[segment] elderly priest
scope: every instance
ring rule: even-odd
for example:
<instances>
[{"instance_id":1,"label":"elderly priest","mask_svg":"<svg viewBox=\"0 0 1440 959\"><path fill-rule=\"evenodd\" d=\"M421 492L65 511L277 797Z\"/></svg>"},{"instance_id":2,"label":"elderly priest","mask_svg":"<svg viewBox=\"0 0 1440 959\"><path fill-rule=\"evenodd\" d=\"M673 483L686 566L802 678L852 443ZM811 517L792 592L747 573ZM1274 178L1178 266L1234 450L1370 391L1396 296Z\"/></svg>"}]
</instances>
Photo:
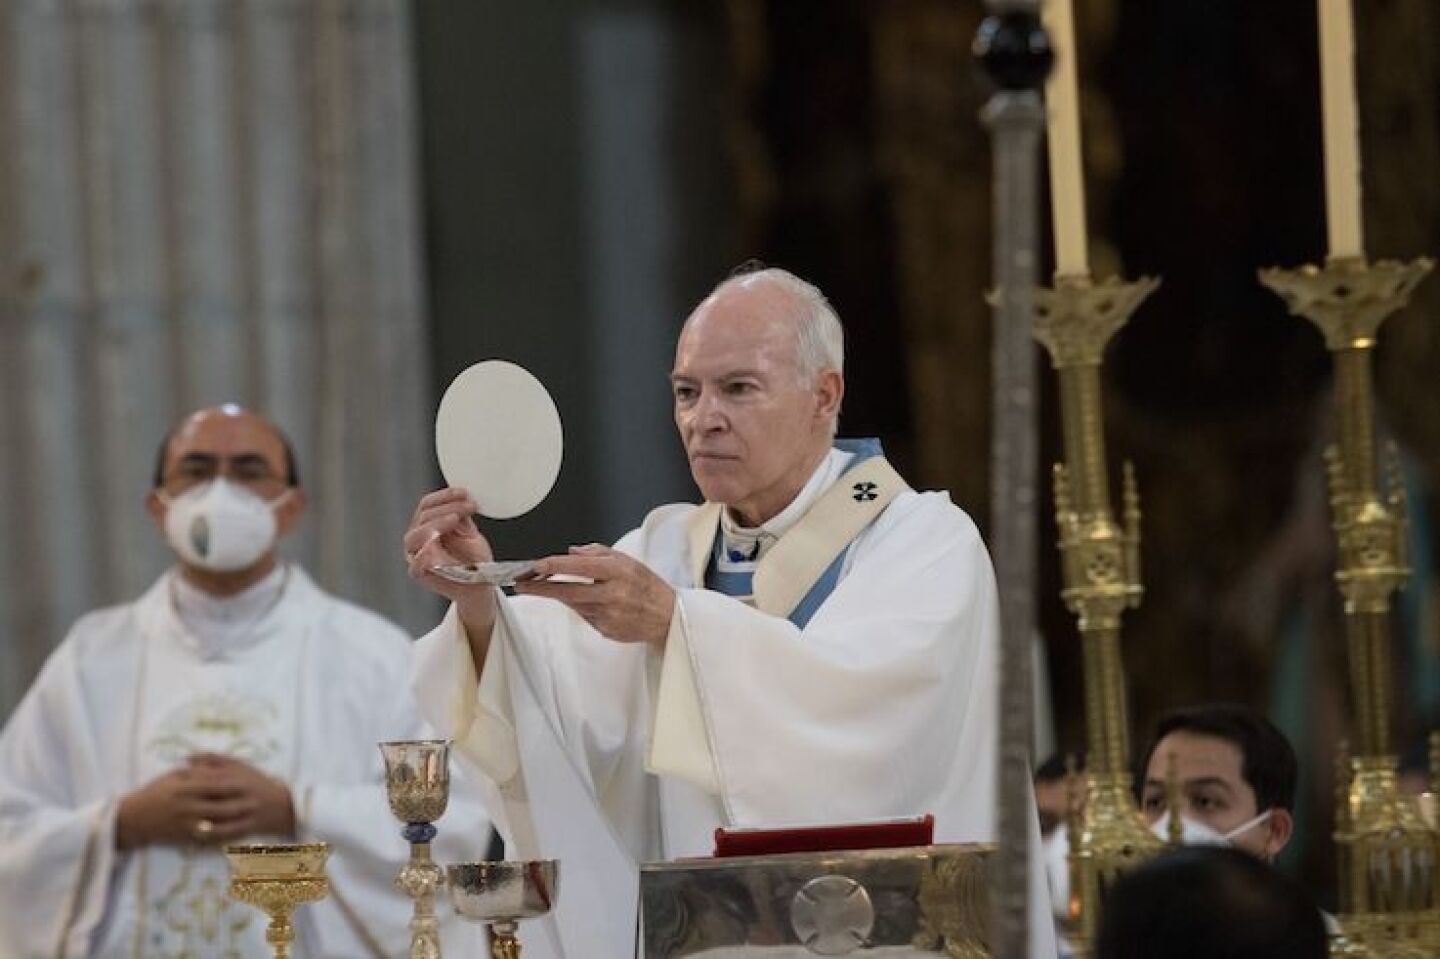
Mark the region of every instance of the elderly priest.
<instances>
[{"instance_id":1,"label":"elderly priest","mask_svg":"<svg viewBox=\"0 0 1440 959\"><path fill-rule=\"evenodd\" d=\"M766 269L727 278L692 312L681 332L671 376L675 420L704 505L661 505L613 548L589 544L540 561L535 576L506 598L493 587L452 583L432 571L439 564L489 561L492 551L473 521L486 490L444 489L421 499L404 542L412 576L454 603L442 623L420 643L415 688L423 708L495 790L489 806L518 857L562 860L556 917L525 928L528 956L629 959L635 946L636 862L709 855L716 827L849 822L934 813L940 841L990 841L995 823L997 605L991 564L973 522L944 495L911 490L873 443L833 440L844 390L842 326L819 289L782 270ZM1031 910L1035 956L1055 955L1047 907ZM1046 903L1043 874L1037 873L1033 902Z\"/></svg>"},{"instance_id":2,"label":"elderly priest","mask_svg":"<svg viewBox=\"0 0 1440 959\"><path fill-rule=\"evenodd\" d=\"M270 421L232 405L191 414L163 441L147 506L178 559L139 600L84 616L54 653L0 735L0 955L8 959L227 959L267 955L264 915L229 898L224 843L261 839L329 842L330 897L297 913L296 959L390 957L406 950L410 901L391 884L407 850L387 806L377 740L413 737L423 728L403 689L411 649L408 637L393 623L324 593L298 565L279 558L276 543L299 522L306 503L291 445ZM485 847L489 825L472 797L454 796L441 834L443 856L468 856ZM461 945L473 932L449 921L443 935Z\"/></svg>"}]
</instances>

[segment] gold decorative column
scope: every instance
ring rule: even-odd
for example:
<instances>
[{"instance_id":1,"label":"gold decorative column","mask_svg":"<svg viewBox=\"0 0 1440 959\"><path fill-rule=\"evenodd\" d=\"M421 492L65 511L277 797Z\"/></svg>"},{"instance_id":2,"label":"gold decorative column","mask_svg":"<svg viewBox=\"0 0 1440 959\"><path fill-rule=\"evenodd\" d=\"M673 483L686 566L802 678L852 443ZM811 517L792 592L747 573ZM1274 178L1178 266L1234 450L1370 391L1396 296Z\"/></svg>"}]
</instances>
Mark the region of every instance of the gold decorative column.
<instances>
[{"instance_id":1,"label":"gold decorative column","mask_svg":"<svg viewBox=\"0 0 1440 959\"><path fill-rule=\"evenodd\" d=\"M1100 367L1105 346L1159 282L1151 278L1128 283L1113 278L1095 285L1086 277L1059 276L1054 289L1037 290L1035 334L1048 351L1060 381L1065 460L1054 467L1054 494L1063 582L1062 599L1077 619L1084 650L1085 705L1088 751L1085 774L1085 800L1076 831L1071 832L1071 937L1077 956L1091 956L1099 924L1104 887L1120 873L1164 848L1138 811L1131 788L1126 697L1120 646L1122 612L1139 604L1143 591L1140 578L1140 505L1132 468L1125 466L1119 521L1112 506L1104 438Z\"/></svg>"},{"instance_id":2,"label":"gold decorative column","mask_svg":"<svg viewBox=\"0 0 1440 959\"><path fill-rule=\"evenodd\" d=\"M1338 442L1327 450L1333 525L1340 545L1336 581L1343 598L1354 711L1356 752L1340 782L1345 801L1337 811L1336 839L1338 847L1343 936L1337 943L1336 954L1387 957L1435 956L1440 953L1440 902L1435 885L1440 836L1424 819L1416 799L1398 795L1396 752L1391 738L1392 672L1389 613L1392 595L1408 578L1405 501L1391 449L1383 481L1376 437L1371 363L1378 329L1385 318L1403 306L1434 262L1424 258L1404 265L1390 260L1371 264L1361 257L1332 257L1324 268L1261 271L1259 279L1283 298L1292 313L1305 316L1318 326L1334 359Z\"/></svg>"}]
</instances>

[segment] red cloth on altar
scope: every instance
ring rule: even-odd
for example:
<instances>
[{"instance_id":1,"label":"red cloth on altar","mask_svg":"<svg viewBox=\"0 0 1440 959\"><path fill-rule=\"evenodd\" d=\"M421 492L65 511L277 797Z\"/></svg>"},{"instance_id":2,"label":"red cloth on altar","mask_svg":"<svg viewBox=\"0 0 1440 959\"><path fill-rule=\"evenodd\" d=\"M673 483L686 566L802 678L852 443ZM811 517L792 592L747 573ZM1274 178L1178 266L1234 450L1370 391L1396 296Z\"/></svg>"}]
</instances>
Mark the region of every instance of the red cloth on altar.
<instances>
[{"instance_id":1,"label":"red cloth on altar","mask_svg":"<svg viewBox=\"0 0 1440 959\"><path fill-rule=\"evenodd\" d=\"M819 826L787 827L767 829L715 829L715 857L724 857L909 847L930 845L933 841L934 817L928 814L918 818Z\"/></svg>"}]
</instances>

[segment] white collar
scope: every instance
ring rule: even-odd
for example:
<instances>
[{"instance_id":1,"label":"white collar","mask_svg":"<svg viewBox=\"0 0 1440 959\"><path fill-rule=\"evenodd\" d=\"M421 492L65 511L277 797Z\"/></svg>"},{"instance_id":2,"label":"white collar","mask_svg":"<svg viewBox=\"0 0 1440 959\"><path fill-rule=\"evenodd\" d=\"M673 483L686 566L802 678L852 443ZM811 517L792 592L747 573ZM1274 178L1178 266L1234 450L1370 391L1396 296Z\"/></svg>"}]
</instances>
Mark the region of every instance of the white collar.
<instances>
[{"instance_id":1,"label":"white collar","mask_svg":"<svg viewBox=\"0 0 1440 959\"><path fill-rule=\"evenodd\" d=\"M170 576L170 595L174 611L186 640L206 659L218 658L227 653L247 648L262 638L264 631L261 627L283 598L289 578L290 566L281 562L260 581L231 596L215 596L191 584L177 568Z\"/></svg>"},{"instance_id":2,"label":"white collar","mask_svg":"<svg viewBox=\"0 0 1440 959\"><path fill-rule=\"evenodd\" d=\"M732 516L728 508L721 510L721 528L726 550L737 549L747 553L758 541L759 549L755 559L766 550L800 520L821 495L840 477L856 454L832 448L820 462L798 494L780 513L756 527L742 527Z\"/></svg>"}]
</instances>

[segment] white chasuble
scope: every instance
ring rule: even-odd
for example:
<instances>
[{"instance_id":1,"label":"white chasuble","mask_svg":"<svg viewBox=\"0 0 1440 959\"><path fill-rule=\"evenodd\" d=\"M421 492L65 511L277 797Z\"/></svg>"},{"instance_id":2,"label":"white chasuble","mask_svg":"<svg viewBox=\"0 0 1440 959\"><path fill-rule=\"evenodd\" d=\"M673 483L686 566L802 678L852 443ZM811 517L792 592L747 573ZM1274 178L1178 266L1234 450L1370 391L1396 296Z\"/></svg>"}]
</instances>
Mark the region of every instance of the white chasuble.
<instances>
[{"instance_id":1,"label":"white chasuble","mask_svg":"<svg viewBox=\"0 0 1440 959\"><path fill-rule=\"evenodd\" d=\"M140 653L131 733L128 782L144 783L184 764L192 754L211 752L240 759L287 783L297 782L300 763L299 701L310 636L307 630L296 643L265 643L267 628L248 633L239 649L209 650L174 618L165 618ZM262 945L266 918L252 907L228 898L228 864L213 848L156 846L136 850L126 863L119 885L133 889L133 923L111 922L98 950L104 954L167 957L247 955ZM260 841L284 841L276 837L255 837Z\"/></svg>"},{"instance_id":2,"label":"white chasuble","mask_svg":"<svg viewBox=\"0 0 1440 959\"><path fill-rule=\"evenodd\" d=\"M523 856L538 854L563 860L557 915L545 933L565 959L627 959L634 954L638 862L711 854L715 827L842 823L934 813L937 842L993 841L997 747L998 606L989 558L973 524L944 494L885 488L902 482L883 460L867 460L846 471L851 455L837 450L822 464L755 567L753 605L704 587L706 565L719 519L718 506L669 505L655 510L616 547L641 560L677 590L676 606L663 656L643 644L609 641L559 603L532 597L505 597L479 682L455 610L419 644L415 688L424 712L488 781L496 824ZM1032 956L1055 956L1044 873L1036 870L1032 893ZM833 586L799 626L793 620L817 579L833 568ZM594 828L575 836L573 810L587 810ZM595 910L602 907L607 935L599 939ZM572 822L568 834L557 831L556 820Z\"/></svg>"},{"instance_id":3,"label":"white chasuble","mask_svg":"<svg viewBox=\"0 0 1440 959\"><path fill-rule=\"evenodd\" d=\"M391 884L408 850L387 807L377 740L415 738L425 733L404 692L410 646L399 629L372 614L329 597L293 566L274 604L255 620L255 627L217 642L192 635L175 611L170 573L136 602L83 618L53 655L0 737L0 955L17 959L94 956L106 959L248 959L269 954L262 912L229 899L227 861L214 846L150 846L121 854L114 849L115 814L119 797L205 751L241 759L290 785L301 840L330 842L331 897L296 911L295 957L361 959L406 951L410 901ZM459 789L440 825L437 859L479 858L489 825L473 795ZM445 939L458 950L481 947L477 932L453 919L445 923Z\"/></svg>"}]
</instances>

